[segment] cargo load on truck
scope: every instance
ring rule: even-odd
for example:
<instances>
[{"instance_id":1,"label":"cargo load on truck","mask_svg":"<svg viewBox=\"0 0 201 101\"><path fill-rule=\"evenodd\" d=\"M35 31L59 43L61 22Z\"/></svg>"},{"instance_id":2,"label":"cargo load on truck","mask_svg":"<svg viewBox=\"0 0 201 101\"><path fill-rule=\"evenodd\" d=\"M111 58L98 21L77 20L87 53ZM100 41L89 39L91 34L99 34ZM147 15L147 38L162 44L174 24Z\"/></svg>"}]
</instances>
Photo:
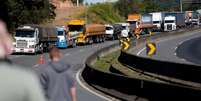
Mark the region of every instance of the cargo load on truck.
<instances>
[{"instance_id":1,"label":"cargo load on truck","mask_svg":"<svg viewBox=\"0 0 201 101\"><path fill-rule=\"evenodd\" d=\"M106 37L105 32L105 25L101 24L84 24L82 25L83 29L81 33L79 33L79 38L78 36L77 43L80 44L91 44L95 42L95 43L104 42L105 40L105 35Z\"/></svg>"},{"instance_id":2,"label":"cargo load on truck","mask_svg":"<svg viewBox=\"0 0 201 101\"><path fill-rule=\"evenodd\" d=\"M104 30L105 32L105 26L102 24L89 24L87 25L86 26L86 33L88 36L99 35L105 34Z\"/></svg>"}]
</instances>

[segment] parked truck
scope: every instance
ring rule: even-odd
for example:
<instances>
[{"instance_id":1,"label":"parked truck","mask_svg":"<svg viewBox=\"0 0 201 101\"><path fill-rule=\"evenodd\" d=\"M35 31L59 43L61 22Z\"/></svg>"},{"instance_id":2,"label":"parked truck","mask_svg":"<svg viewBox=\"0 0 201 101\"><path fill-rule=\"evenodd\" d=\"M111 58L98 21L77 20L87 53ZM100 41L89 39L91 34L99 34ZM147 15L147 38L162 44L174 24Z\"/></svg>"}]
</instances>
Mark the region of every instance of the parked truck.
<instances>
[{"instance_id":1,"label":"parked truck","mask_svg":"<svg viewBox=\"0 0 201 101\"><path fill-rule=\"evenodd\" d=\"M69 21L68 22L66 27L68 31L67 34L67 42L68 46L76 47L75 46L77 45L78 39L81 33L83 33L83 31L85 31L84 25L85 27L85 21L83 20L73 19Z\"/></svg>"},{"instance_id":2,"label":"parked truck","mask_svg":"<svg viewBox=\"0 0 201 101\"><path fill-rule=\"evenodd\" d=\"M46 51L50 45L55 45L55 43L57 39L56 33L56 29L52 27L45 27L37 25L22 25L16 29L16 32L14 37L15 41L14 44L14 48L13 52L16 53L28 53L37 54L35 53Z\"/></svg>"},{"instance_id":3,"label":"parked truck","mask_svg":"<svg viewBox=\"0 0 201 101\"><path fill-rule=\"evenodd\" d=\"M64 26L62 27L56 27L57 29L57 36L56 47L59 48L67 48L69 46L67 42L68 41L67 38L67 34Z\"/></svg>"},{"instance_id":4,"label":"parked truck","mask_svg":"<svg viewBox=\"0 0 201 101\"><path fill-rule=\"evenodd\" d=\"M165 16L164 21L164 31L172 31L176 30L176 17L172 15L167 15L169 16Z\"/></svg>"},{"instance_id":5,"label":"parked truck","mask_svg":"<svg viewBox=\"0 0 201 101\"><path fill-rule=\"evenodd\" d=\"M158 26L154 29L152 30L159 31L164 31L164 23L163 25L164 21L164 12L154 12L149 14L153 15L152 16L153 25L154 25Z\"/></svg>"},{"instance_id":6,"label":"parked truck","mask_svg":"<svg viewBox=\"0 0 201 101\"><path fill-rule=\"evenodd\" d=\"M134 33L136 26L137 22L140 21L141 17L141 14L129 14L127 19L127 23L131 24L130 25L130 28L129 26L131 33Z\"/></svg>"},{"instance_id":7,"label":"parked truck","mask_svg":"<svg viewBox=\"0 0 201 101\"><path fill-rule=\"evenodd\" d=\"M166 12L165 14L165 18L164 25L165 31L169 31L178 29L183 28L186 26L185 19L185 14L182 12Z\"/></svg>"},{"instance_id":8,"label":"parked truck","mask_svg":"<svg viewBox=\"0 0 201 101\"><path fill-rule=\"evenodd\" d=\"M188 25L199 25L200 21L200 14L196 11L186 11L185 14L185 23Z\"/></svg>"},{"instance_id":9,"label":"parked truck","mask_svg":"<svg viewBox=\"0 0 201 101\"><path fill-rule=\"evenodd\" d=\"M105 26L105 30L106 38L109 40L114 40L115 38L114 27L112 25L108 24L106 25Z\"/></svg>"},{"instance_id":10,"label":"parked truck","mask_svg":"<svg viewBox=\"0 0 201 101\"><path fill-rule=\"evenodd\" d=\"M153 24L152 15L150 14L143 14L141 17L140 21L137 23L140 24L135 26L139 26L139 27L142 31L141 30L141 34L149 34L155 27L156 29L156 25Z\"/></svg>"},{"instance_id":11,"label":"parked truck","mask_svg":"<svg viewBox=\"0 0 201 101\"><path fill-rule=\"evenodd\" d=\"M83 23L81 23L76 26L74 26L74 29L79 30L78 34L79 33L77 40L77 44L91 44L95 42L96 43L100 42L104 42L105 40L105 25L99 24L86 24L84 20L78 20Z\"/></svg>"}]
</instances>

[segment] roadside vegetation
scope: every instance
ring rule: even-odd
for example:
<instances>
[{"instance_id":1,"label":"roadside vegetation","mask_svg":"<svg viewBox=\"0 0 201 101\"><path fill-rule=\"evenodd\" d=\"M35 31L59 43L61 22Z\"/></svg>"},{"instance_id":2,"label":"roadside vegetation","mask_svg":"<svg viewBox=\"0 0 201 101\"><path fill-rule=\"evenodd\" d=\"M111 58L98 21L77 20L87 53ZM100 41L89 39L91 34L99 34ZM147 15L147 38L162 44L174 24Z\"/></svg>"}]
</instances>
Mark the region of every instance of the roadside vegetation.
<instances>
[{"instance_id":1,"label":"roadside vegetation","mask_svg":"<svg viewBox=\"0 0 201 101\"><path fill-rule=\"evenodd\" d=\"M0 15L1 19L2 19L7 22L8 26L9 29L12 30L18 26L22 24L32 23L37 24L42 23L55 18L56 15L54 11L55 10L55 6L52 5L49 1L50 0L3 0L2 2L1 0L0 11Z\"/></svg>"},{"instance_id":2,"label":"roadside vegetation","mask_svg":"<svg viewBox=\"0 0 201 101\"><path fill-rule=\"evenodd\" d=\"M115 51L117 52L114 52L103 57L98 58L96 62L93 64L92 65L93 67L99 70L106 72L110 72L109 69L111 65L115 60L116 62L116 60L119 56L120 55L120 51Z\"/></svg>"},{"instance_id":3,"label":"roadside vegetation","mask_svg":"<svg viewBox=\"0 0 201 101\"><path fill-rule=\"evenodd\" d=\"M110 23L110 24L118 22L124 21L125 18L121 16L120 15L117 9L116 10L113 3L97 3L99 4L95 4L88 7L89 8L85 10L87 11L83 13L78 17L84 19L88 18L87 19L87 23L96 23L105 24Z\"/></svg>"}]
</instances>

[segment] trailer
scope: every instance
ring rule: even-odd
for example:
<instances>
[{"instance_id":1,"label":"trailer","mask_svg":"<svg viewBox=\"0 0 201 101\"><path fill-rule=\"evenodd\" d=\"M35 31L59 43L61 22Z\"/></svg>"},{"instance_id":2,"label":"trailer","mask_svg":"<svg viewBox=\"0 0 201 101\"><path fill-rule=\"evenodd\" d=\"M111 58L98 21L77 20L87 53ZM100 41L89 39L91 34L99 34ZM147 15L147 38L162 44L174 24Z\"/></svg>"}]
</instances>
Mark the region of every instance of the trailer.
<instances>
[{"instance_id":1,"label":"trailer","mask_svg":"<svg viewBox=\"0 0 201 101\"><path fill-rule=\"evenodd\" d=\"M183 28L186 26L185 19L185 13L183 12L166 12L165 15L165 17L170 16L175 16L176 18L176 22L175 20L176 25L176 29Z\"/></svg>"}]
</instances>

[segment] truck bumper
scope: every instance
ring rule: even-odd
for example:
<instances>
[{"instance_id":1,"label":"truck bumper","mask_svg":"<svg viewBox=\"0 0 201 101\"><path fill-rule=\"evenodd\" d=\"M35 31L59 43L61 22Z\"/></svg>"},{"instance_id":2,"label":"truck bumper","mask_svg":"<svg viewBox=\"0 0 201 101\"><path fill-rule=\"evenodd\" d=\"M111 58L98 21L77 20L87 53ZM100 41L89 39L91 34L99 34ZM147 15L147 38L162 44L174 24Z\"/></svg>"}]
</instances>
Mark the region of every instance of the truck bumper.
<instances>
[{"instance_id":1,"label":"truck bumper","mask_svg":"<svg viewBox=\"0 0 201 101\"><path fill-rule=\"evenodd\" d=\"M61 43L57 43L56 46L58 48L67 48L68 46L66 42L59 42Z\"/></svg>"},{"instance_id":2,"label":"truck bumper","mask_svg":"<svg viewBox=\"0 0 201 101\"><path fill-rule=\"evenodd\" d=\"M33 48L14 48L13 51L13 53L35 53L37 51Z\"/></svg>"}]
</instances>

